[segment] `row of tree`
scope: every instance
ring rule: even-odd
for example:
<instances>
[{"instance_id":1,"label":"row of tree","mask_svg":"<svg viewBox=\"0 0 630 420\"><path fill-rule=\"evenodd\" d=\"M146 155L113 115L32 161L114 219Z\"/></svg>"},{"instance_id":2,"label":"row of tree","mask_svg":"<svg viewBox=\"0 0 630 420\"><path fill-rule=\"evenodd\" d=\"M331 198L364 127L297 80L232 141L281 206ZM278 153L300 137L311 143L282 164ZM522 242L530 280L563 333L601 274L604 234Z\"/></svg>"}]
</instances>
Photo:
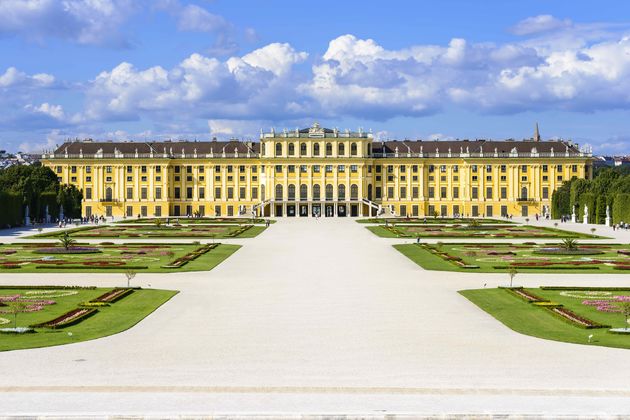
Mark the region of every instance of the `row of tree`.
<instances>
[{"instance_id":1,"label":"row of tree","mask_svg":"<svg viewBox=\"0 0 630 420\"><path fill-rule=\"evenodd\" d=\"M573 179L565 183L552 194L552 218L558 218L571 215L574 210L578 220L583 220L585 205L588 209L589 223L605 224L607 206L609 208L612 224L624 222L630 224L630 171L626 168L602 168L596 172L593 180L579 179Z\"/></svg>"},{"instance_id":2,"label":"row of tree","mask_svg":"<svg viewBox=\"0 0 630 420\"><path fill-rule=\"evenodd\" d=\"M72 185L63 185L59 183L57 176L50 168L39 166L21 166L17 165L0 170L0 228L16 226L24 223L26 207L28 206L31 221L45 221L46 210L53 221L60 216L59 212L62 205L65 217L74 218L81 216L81 210L82 192Z\"/></svg>"}]
</instances>

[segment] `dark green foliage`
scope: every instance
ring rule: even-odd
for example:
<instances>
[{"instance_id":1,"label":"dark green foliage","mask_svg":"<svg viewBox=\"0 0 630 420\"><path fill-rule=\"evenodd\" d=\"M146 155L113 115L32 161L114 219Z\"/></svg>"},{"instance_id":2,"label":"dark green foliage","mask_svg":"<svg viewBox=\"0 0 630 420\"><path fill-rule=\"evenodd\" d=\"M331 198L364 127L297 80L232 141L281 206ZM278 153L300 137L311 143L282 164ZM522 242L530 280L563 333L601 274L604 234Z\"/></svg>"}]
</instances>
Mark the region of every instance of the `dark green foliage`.
<instances>
[{"instance_id":1,"label":"dark green foliage","mask_svg":"<svg viewBox=\"0 0 630 420\"><path fill-rule=\"evenodd\" d=\"M22 166L16 165L0 171L0 213L0 227L15 226L23 223L25 207L29 206L29 214L32 221L44 220L47 206L49 215L54 219L59 215L59 206L63 203L65 216L74 218L81 216L81 207L82 193L74 186L60 185L56 175L50 168L39 166Z\"/></svg>"},{"instance_id":2,"label":"dark green foliage","mask_svg":"<svg viewBox=\"0 0 630 420\"><path fill-rule=\"evenodd\" d=\"M612 209L612 213L613 223L617 223L621 222L630 223L630 194L625 193L621 193L616 195L614 201Z\"/></svg>"},{"instance_id":3,"label":"dark green foliage","mask_svg":"<svg viewBox=\"0 0 630 420\"><path fill-rule=\"evenodd\" d=\"M570 182L565 183L555 191L553 192L552 197L552 217L557 219L564 215L570 215L572 212L570 201L570 196L571 180Z\"/></svg>"}]
</instances>

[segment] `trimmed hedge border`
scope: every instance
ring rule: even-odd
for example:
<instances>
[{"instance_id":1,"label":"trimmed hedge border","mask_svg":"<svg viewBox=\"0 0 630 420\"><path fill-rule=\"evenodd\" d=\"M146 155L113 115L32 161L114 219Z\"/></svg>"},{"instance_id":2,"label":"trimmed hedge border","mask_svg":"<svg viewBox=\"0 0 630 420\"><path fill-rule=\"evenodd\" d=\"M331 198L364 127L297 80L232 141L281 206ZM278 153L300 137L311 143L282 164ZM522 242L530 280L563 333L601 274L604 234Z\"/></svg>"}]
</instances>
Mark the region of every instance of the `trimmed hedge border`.
<instances>
[{"instance_id":1,"label":"trimmed hedge border","mask_svg":"<svg viewBox=\"0 0 630 420\"><path fill-rule=\"evenodd\" d=\"M540 286L539 288L542 290L557 290L562 291L566 290L585 291L630 291L630 287L594 287L582 286L578 287L560 286Z\"/></svg>"},{"instance_id":2,"label":"trimmed hedge border","mask_svg":"<svg viewBox=\"0 0 630 420\"><path fill-rule=\"evenodd\" d=\"M96 266L74 265L73 266L67 265L47 265L41 266L35 266L36 269L71 270L87 270L85 269L93 270L109 270L113 269L118 270L122 269L131 270L139 270L148 269L148 266Z\"/></svg>"},{"instance_id":3,"label":"trimmed hedge border","mask_svg":"<svg viewBox=\"0 0 630 420\"><path fill-rule=\"evenodd\" d=\"M499 269L506 270L512 268L532 270L540 269L545 270L598 270L601 268L596 266L595 267L583 266L523 266L519 265L517 266L493 266L492 269Z\"/></svg>"},{"instance_id":4,"label":"trimmed hedge border","mask_svg":"<svg viewBox=\"0 0 630 420\"><path fill-rule=\"evenodd\" d=\"M611 328L611 326L598 323L589 319L576 314L572 311L563 307L561 304L557 306L540 306L547 310L555 316L560 319L570 324L584 329L588 329Z\"/></svg>"},{"instance_id":5,"label":"trimmed hedge border","mask_svg":"<svg viewBox=\"0 0 630 420\"><path fill-rule=\"evenodd\" d=\"M90 301L89 303L113 303L131 294L134 290L130 288L115 288Z\"/></svg>"},{"instance_id":6,"label":"trimmed hedge border","mask_svg":"<svg viewBox=\"0 0 630 420\"><path fill-rule=\"evenodd\" d=\"M98 288L95 286L68 286L46 285L20 286L0 285L0 289L24 289L26 288L36 290L68 290L75 289L92 290Z\"/></svg>"},{"instance_id":7,"label":"trimmed hedge border","mask_svg":"<svg viewBox=\"0 0 630 420\"><path fill-rule=\"evenodd\" d=\"M211 250L214 249L220 245L221 244L217 243L212 244L206 244L194 250L189 253L184 255L165 265L160 267L169 269L174 268L180 268L187 264L187 263L196 259L200 256L205 254Z\"/></svg>"}]
</instances>

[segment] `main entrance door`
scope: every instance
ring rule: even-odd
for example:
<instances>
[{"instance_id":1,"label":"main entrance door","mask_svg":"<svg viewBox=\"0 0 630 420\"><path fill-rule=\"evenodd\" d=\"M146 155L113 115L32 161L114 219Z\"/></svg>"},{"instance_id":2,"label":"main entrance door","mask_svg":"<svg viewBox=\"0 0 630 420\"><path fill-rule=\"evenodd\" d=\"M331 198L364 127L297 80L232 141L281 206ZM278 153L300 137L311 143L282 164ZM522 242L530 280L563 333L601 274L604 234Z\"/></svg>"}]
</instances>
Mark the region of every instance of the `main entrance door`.
<instances>
[{"instance_id":1,"label":"main entrance door","mask_svg":"<svg viewBox=\"0 0 630 420\"><path fill-rule=\"evenodd\" d=\"M278 217L282 217L283 215L283 206L281 205L276 205L275 210L275 216Z\"/></svg>"}]
</instances>

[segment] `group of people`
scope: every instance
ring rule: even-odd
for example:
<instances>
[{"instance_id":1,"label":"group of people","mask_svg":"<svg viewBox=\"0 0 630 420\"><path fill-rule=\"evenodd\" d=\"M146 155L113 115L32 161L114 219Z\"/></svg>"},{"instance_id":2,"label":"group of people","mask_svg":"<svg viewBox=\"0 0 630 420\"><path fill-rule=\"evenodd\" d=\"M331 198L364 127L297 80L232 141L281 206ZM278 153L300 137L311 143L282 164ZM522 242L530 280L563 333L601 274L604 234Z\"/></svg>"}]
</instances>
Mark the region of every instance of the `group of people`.
<instances>
[{"instance_id":1,"label":"group of people","mask_svg":"<svg viewBox=\"0 0 630 420\"><path fill-rule=\"evenodd\" d=\"M630 229L630 224L622 221L620 223L612 225L613 231L621 229L627 230Z\"/></svg>"}]
</instances>

